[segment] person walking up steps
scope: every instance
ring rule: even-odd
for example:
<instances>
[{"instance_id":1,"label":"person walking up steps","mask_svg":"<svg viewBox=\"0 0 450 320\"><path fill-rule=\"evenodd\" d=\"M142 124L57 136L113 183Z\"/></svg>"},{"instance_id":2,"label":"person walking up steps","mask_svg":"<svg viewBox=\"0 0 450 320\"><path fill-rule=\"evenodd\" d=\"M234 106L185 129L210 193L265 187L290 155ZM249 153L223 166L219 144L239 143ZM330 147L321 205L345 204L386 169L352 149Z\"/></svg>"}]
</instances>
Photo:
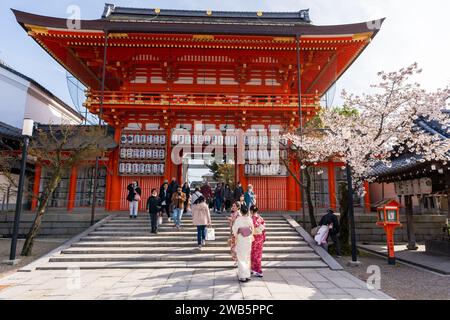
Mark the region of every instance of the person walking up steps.
<instances>
[{"instance_id":1,"label":"person walking up steps","mask_svg":"<svg viewBox=\"0 0 450 320\"><path fill-rule=\"evenodd\" d=\"M251 257L251 266L252 274L257 277L263 277L263 271L262 273L261 263L263 251L263 246L266 239L266 231L265 222L263 218L259 214L258 209L255 205L250 208L251 216L253 221L253 225L255 230L254 235L254 240L252 244Z\"/></svg>"},{"instance_id":2,"label":"person walking up steps","mask_svg":"<svg viewBox=\"0 0 450 320\"><path fill-rule=\"evenodd\" d=\"M203 195L199 192L195 192L191 197L192 205L192 219L193 223L197 228L197 242L199 250L206 244L205 240L206 236L206 226L211 227L211 219L209 207Z\"/></svg>"},{"instance_id":3,"label":"person walking up steps","mask_svg":"<svg viewBox=\"0 0 450 320\"><path fill-rule=\"evenodd\" d=\"M152 188L151 192L151 196L148 198L146 207L148 211L150 216L151 232L151 233L156 234L157 234L157 216L161 209L160 202L161 204L160 200L157 195L157 190Z\"/></svg>"},{"instance_id":4,"label":"person walking up steps","mask_svg":"<svg viewBox=\"0 0 450 320\"><path fill-rule=\"evenodd\" d=\"M184 204L186 200L186 195L182 192L182 188L178 187L176 191L172 196L172 197L173 213L174 223L177 230L180 230L181 226L181 220L184 208Z\"/></svg>"},{"instance_id":5,"label":"person walking up steps","mask_svg":"<svg viewBox=\"0 0 450 320\"><path fill-rule=\"evenodd\" d=\"M137 218L139 203L141 199L141 190L139 186L137 181L133 181L132 183L127 186L128 194L126 199L129 201L130 213L130 219L135 218Z\"/></svg>"},{"instance_id":6,"label":"person walking up steps","mask_svg":"<svg viewBox=\"0 0 450 320\"><path fill-rule=\"evenodd\" d=\"M241 212L242 216L238 217L235 221L232 228L233 234L236 238L236 252L238 264L238 277L240 282L246 282L250 280L251 272L251 255L252 243L254 239L253 235L254 229L252 218L249 216L247 208L241 208Z\"/></svg>"}]
</instances>

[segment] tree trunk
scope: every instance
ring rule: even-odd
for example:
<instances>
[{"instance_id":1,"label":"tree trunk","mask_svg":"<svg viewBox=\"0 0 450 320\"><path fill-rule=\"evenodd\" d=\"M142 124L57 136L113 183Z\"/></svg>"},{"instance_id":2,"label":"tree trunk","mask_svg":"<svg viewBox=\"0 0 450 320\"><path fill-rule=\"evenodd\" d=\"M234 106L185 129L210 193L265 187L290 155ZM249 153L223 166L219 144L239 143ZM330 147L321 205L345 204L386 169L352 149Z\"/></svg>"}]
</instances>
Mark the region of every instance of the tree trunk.
<instances>
[{"instance_id":1,"label":"tree trunk","mask_svg":"<svg viewBox=\"0 0 450 320\"><path fill-rule=\"evenodd\" d=\"M349 231L348 200L348 194L347 185L344 183L340 183L338 193L339 191L340 218L339 222L340 226L340 230L338 238L341 248L342 254L348 254L351 250L349 241L350 229Z\"/></svg>"},{"instance_id":2,"label":"tree trunk","mask_svg":"<svg viewBox=\"0 0 450 320\"><path fill-rule=\"evenodd\" d=\"M407 249L410 250L417 250L418 248L416 244L415 232L414 228L413 215L413 207L412 196L405 196L405 209L407 224L407 232L408 242Z\"/></svg>"},{"instance_id":3,"label":"tree trunk","mask_svg":"<svg viewBox=\"0 0 450 320\"><path fill-rule=\"evenodd\" d=\"M305 178L304 187L305 194L308 206L309 217L310 221L311 228L316 228L317 224L315 217L314 208L312 200L311 191L311 176L309 171L308 169L310 168L305 168L307 169L303 170Z\"/></svg>"},{"instance_id":4,"label":"tree trunk","mask_svg":"<svg viewBox=\"0 0 450 320\"><path fill-rule=\"evenodd\" d=\"M39 230L41 225L42 219L46 211L47 205L50 198L54 191L57 187L61 179L61 174L62 176L60 169L54 173L50 181L48 186L45 188L43 193L39 200L39 203L35 219L27 235L21 254L23 256L29 256L32 254L32 250L34 242L34 238L35 238Z\"/></svg>"}]
</instances>

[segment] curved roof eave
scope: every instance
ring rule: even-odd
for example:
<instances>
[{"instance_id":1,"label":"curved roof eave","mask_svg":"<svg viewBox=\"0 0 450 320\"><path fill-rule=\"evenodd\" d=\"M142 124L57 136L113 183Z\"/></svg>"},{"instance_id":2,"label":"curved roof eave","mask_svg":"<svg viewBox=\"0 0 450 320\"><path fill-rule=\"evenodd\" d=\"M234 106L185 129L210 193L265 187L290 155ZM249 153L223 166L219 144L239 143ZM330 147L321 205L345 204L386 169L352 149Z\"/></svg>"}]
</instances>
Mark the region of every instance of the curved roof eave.
<instances>
[{"instance_id":1,"label":"curved roof eave","mask_svg":"<svg viewBox=\"0 0 450 320\"><path fill-rule=\"evenodd\" d=\"M81 31L96 31L123 32L138 32L189 34L228 34L239 35L272 36L321 35L335 36L340 35L349 35L365 33L373 33L372 37L379 31L385 19L385 18L377 20L352 24L322 26L308 25L257 25L235 24L214 24L178 22L149 22L127 21L111 21L106 19L86 20L81 20ZM12 10L19 24L25 29L27 25L66 30L70 30L67 25L67 19L51 17L33 14L13 9Z\"/></svg>"}]
</instances>

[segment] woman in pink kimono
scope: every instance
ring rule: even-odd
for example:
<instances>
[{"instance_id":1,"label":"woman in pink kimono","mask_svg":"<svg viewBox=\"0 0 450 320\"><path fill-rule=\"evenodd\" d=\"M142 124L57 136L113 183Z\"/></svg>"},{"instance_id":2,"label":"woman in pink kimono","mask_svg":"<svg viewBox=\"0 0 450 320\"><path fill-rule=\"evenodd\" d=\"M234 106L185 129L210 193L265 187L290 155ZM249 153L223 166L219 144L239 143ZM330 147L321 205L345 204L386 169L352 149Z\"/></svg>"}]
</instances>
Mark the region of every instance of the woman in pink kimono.
<instances>
[{"instance_id":1,"label":"woman in pink kimono","mask_svg":"<svg viewBox=\"0 0 450 320\"><path fill-rule=\"evenodd\" d=\"M263 249L263 245L265 241L266 237L266 231L265 222L263 218L258 214L258 208L253 205L250 210L252 217L255 232L254 233L254 240L252 244L251 257L251 264L252 274L257 277L263 277L263 273L262 271L261 264Z\"/></svg>"},{"instance_id":2,"label":"woman in pink kimono","mask_svg":"<svg viewBox=\"0 0 450 320\"><path fill-rule=\"evenodd\" d=\"M236 262L237 261L236 248L236 238L232 231L232 227L236 219L240 216L241 216L240 209L240 204L236 201L232 206L231 210L231 214L230 217L228 217L230 229L230 237L228 241L228 243L230 247L230 251L232 260Z\"/></svg>"}]
</instances>

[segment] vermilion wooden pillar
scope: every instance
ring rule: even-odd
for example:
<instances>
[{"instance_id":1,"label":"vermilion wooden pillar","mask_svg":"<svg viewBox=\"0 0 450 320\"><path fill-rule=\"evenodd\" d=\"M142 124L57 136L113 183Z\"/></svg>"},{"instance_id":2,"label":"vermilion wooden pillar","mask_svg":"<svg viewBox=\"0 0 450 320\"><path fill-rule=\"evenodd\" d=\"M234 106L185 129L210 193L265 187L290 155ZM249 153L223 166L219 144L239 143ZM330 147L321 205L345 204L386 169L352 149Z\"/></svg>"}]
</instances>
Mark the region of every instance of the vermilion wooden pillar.
<instances>
[{"instance_id":1,"label":"vermilion wooden pillar","mask_svg":"<svg viewBox=\"0 0 450 320\"><path fill-rule=\"evenodd\" d=\"M365 192L364 201L365 209L367 213L370 213L371 208L370 201L369 183L366 181L365 183L364 181L364 186Z\"/></svg>"},{"instance_id":2,"label":"vermilion wooden pillar","mask_svg":"<svg viewBox=\"0 0 450 320\"><path fill-rule=\"evenodd\" d=\"M296 182L294 177L290 174L289 174L286 179L287 179L287 185L286 183L287 188L286 192L287 198L287 209L288 211L292 211L296 210L297 195L296 188ZM295 160L291 160L289 165L292 172L296 173L295 168L295 164L292 162Z\"/></svg>"},{"instance_id":3,"label":"vermilion wooden pillar","mask_svg":"<svg viewBox=\"0 0 450 320\"><path fill-rule=\"evenodd\" d=\"M33 193L31 203L31 211L33 211L37 208L38 202L39 193L41 176L42 171L42 167L40 164L36 164L35 167L34 179L33 186Z\"/></svg>"},{"instance_id":4,"label":"vermilion wooden pillar","mask_svg":"<svg viewBox=\"0 0 450 320\"><path fill-rule=\"evenodd\" d=\"M331 209L336 210L337 207L336 202L337 197L336 196L336 192L335 173L335 167L333 162L329 162L328 165L328 179L329 199L330 207Z\"/></svg>"},{"instance_id":5,"label":"vermilion wooden pillar","mask_svg":"<svg viewBox=\"0 0 450 320\"><path fill-rule=\"evenodd\" d=\"M112 159L111 168L112 171L110 177L110 185L111 183L109 194L109 199L106 200L110 203L106 207L108 211L116 211L120 210L121 190L121 178L118 174L119 156L119 148L117 147L111 154ZM114 137L115 142L119 145L120 143L121 131L121 127L116 127Z\"/></svg>"},{"instance_id":6,"label":"vermilion wooden pillar","mask_svg":"<svg viewBox=\"0 0 450 320\"><path fill-rule=\"evenodd\" d=\"M172 165L171 152L172 151L171 144L171 129L169 126L166 130L166 144L167 148L166 149L166 153L165 168L164 179L162 180L166 180L170 182L172 177L171 176Z\"/></svg>"},{"instance_id":7,"label":"vermilion wooden pillar","mask_svg":"<svg viewBox=\"0 0 450 320\"><path fill-rule=\"evenodd\" d=\"M68 199L67 209L69 212L73 210L75 201L77 182L77 167L75 166L71 168L70 178L69 182Z\"/></svg>"}]
</instances>

